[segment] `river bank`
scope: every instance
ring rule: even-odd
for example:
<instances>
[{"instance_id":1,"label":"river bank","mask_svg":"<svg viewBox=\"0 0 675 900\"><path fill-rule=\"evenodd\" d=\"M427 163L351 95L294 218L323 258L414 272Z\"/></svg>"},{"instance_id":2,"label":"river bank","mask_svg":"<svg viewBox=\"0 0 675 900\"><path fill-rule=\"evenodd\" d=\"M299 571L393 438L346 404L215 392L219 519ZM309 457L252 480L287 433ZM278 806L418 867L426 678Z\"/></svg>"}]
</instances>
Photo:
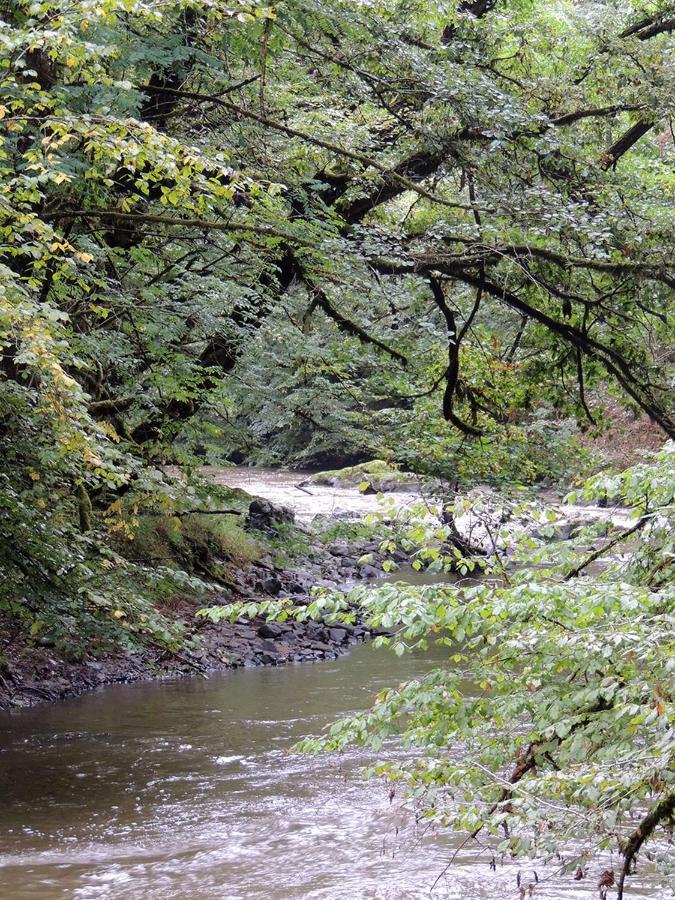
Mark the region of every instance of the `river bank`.
<instances>
[{"instance_id":1,"label":"river bank","mask_svg":"<svg viewBox=\"0 0 675 900\"><path fill-rule=\"evenodd\" d=\"M87 653L78 659L40 640L31 642L9 633L0 658L0 709L30 706L76 696L109 684L194 675L206 676L218 670L246 667L269 666L334 659L370 636L370 631L361 623L332 626L316 622L267 623L261 619L216 624L197 615L198 608L246 599L265 600L291 597L297 605L309 602L313 588L338 589L362 579L372 579L383 575L377 540L349 533L339 526L346 516L352 522L378 507L374 497L361 494L354 488L318 487L302 491L294 487L302 476L247 470L224 470L237 491L245 488L251 506L240 518L258 549L257 559L228 566L226 581L208 597L183 596L161 612L184 632L181 649L173 651L149 643L132 652ZM294 545L290 558L279 561L278 545ZM317 514L324 527L311 529L306 524ZM271 495L276 502L254 500L256 492ZM278 503L301 499L295 508ZM356 565L362 556L370 559L370 565ZM208 476L218 483L219 471L212 471ZM332 525L338 526L334 539L329 532Z\"/></svg>"},{"instance_id":2,"label":"river bank","mask_svg":"<svg viewBox=\"0 0 675 900\"><path fill-rule=\"evenodd\" d=\"M364 580L382 579L388 566L408 568L412 559L404 551L382 552L381 539L387 528L358 527L363 518L382 510L382 497L358 481L365 477L388 490L387 500L400 510L426 493L413 476L396 473L400 485L391 482L391 473L378 475L361 469L315 475L285 470L239 468L204 470L210 482L233 492L241 511L228 510L225 516L207 516L210 528L219 519L234 522L219 549L230 554L227 560L217 559L201 531L192 527L192 539L200 542L189 549L194 572L216 583L208 596L185 593L172 599L160 613L181 634L180 645L170 648L148 640L128 651L74 653L41 639L30 641L9 632L0 655L0 709L29 706L76 696L108 684L212 673L219 670L335 659L372 635L362 621L337 627L319 622L266 622L262 619L214 622L196 615L200 608L240 601L260 601L289 598L297 605L307 605L315 587L338 591ZM490 537L507 515L495 496L488 493L482 506L491 523L469 516L455 520L466 541L488 556L495 550ZM552 493L539 495L558 509L561 519L550 529L565 540L581 523L607 517L622 528L629 520L626 512L587 507L561 507ZM157 519L150 519L154 530L146 540L145 553L165 552L170 542L157 548Z\"/></svg>"},{"instance_id":3,"label":"river bank","mask_svg":"<svg viewBox=\"0 0 675 900\"><path fill-rule=\"evenodd\" d=\"M197 605L185 602L172 613L193 628L201 643L168 658L165 651L84 660L63 671L49 648L37 646L33 664L46 666L26 692L29 705L82 693L86 696L11 714L0 712L0 788L6 801L0 823L5 839L0 847L0 890L15 900L64 896L125 900L193 897L208 900L220 897L339 900L355 897L480 898L515 895L523 885L553 900L589 899L612 863L605 852L594 856L582 871L566 863L581 851L573 839L555 856L522 864L501 853L489 836L468 845L466 835L426 821L423 806L391 782L363 784L358 771L385 758L405 764L411 748L388 737L380 748L355 748L333 756L299 757L290 751L296 741L317 733L337 717L366 709L375 694L450 664L446 643L402 655L355 645L367 637L366 629L256 621L217 625L195 617ZM295 527L263 538L271 554L241 566L214 604L245 596L307 598L312 585L341 586L381 574L384 561L374 535L387 534L386 521L370 531L338 514L328 528ZM629 510L577 506L545 527L564 543L571 537L587 553L589 532L575 532L575 525L602 517L624 530ZM494 523L520 528L521 518L486 494L480 521L457 519L463 538L501 540ZM661 882L648 864L631 878L631 896L661 897ZM275 510L257 501L246 517L264 525ZM274 550L296 541L295 566L280 564ZM422 583L454 576L427 570L415 573ZM545 542L550 536L531 522L530 539ZM92 696L86 693L114 681L138 681L136 685L111 686ZM404 558L397 577L412 583ZM469 696L476 682L465 678L461 688ZM210 678L178 678L201 670ZM451 754L464 754L463 745L449 744ZM317 665L271 667L311 660ZM350 659L333 659L354 647ZM607 531L593 543L611 540Z\"/></svg>"}]
</instances>

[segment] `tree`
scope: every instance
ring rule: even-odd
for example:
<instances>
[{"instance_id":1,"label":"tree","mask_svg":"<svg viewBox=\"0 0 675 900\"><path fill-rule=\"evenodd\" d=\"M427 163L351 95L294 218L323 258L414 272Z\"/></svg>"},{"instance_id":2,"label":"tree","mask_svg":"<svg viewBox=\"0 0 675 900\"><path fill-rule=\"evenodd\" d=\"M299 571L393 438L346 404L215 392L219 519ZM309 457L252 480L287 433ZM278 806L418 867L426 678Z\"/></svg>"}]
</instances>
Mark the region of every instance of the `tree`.
<instances>
[{"instance_id":1,"label":"tree","mask_svg":"<svg viewBox=\"0 0 675 900\"><path fill-rule=\"evenodd\" d=\"M608 377L622 395L672 435L672 415L664 356L673 281L667 201L671 69L666 51L673 25L665 4L646 14L639 4L462 3L357 5L296 0L278 8L254 2L149 4L138 0L95 0L70 6L24 0L3 6L0 105L3 126L0 192L3 281L0 382L7 519L4 540L32 560L15 502L22 502L65 547L71 530L91 524L85 558L99 544L102 519L127 528L137 498L163 502L172 488L156 467L168 462L197 462L194 446L215 417L262 430L241 385L255 369L253 407L260 407L269 378L259 378L262 360L286 373L278 421L291 423L303 447L361 452L378 444L384 427L401 434L410 405L421 399L414 431L427 420L425 394L464 440L504 433L521 447L542 407L599 421L590 391ZM300 351L285 371L282 319L299 345L327 338L351 359L325 361L308 371ZM312 404L333 409L337 435L329 437ZM12 597L17 561L11 558L6 590ZM430 447L439 431L438 422L420 440ZM280 441L276 459L298 455Z\"/></svg>"},{"instance_id":2,"label":"tree","mask_svg":"<svg viewBox=\"0 0 675 900\"><path fill-rule=\"evenodd\" d=\"M628 891L630 875L645 855L674 882L670 828L675 810L674 631L675 446L670 441L652 464L637 466L618 476L595 479L580 492L586 500L603 497L633 510L633 524L614 530L595 552L579 552L570 541L537 544L531 527L521 528L525 509L491 532L499 550L490 565L492 578L471 583L466 580L423 587L397 583L354 590L351 595L318 595L311 607L293 610L289 601L219 607L204 611L215 620L262 612L273 618L295 615L352 619L355 606L373 628L389 634L379 640L401 653L435 644L448 647L448 663L421 678L380 693L370 711L333 723L324 737L301 742L300 751L338 750L364 743L385 756L374 772L404 784L430 821L466 832L466 847L490 834L496 852L556 860L557 874L583 878L592 865L604 867L605 885L616 883L620 899ZM466 575L477 562L449 544L453 532L430 523L428 507L423 517L409 524L398 539L408 551L417 544L418 559L442 563L444 557ZM383 742L396 733L410 752L403 763L387 762ZM546 516L537 513L539 534L546 533ZM611 852L618 855L617 869L606 869ZM400 544L390 538L385 547L394 552Z\"/></svg>"},{"instance_id":3,"label":"tree","mask_svg":"<svg viewBox=\"0 0 675 900\"><path fill-rule=\"evenodd\" d=\"M507 583L420 589L388 588L362 594L361 601L372 623L395 630L394 643L410 649L436 639L449 646L450 666L380 696L371 712L334 726L321 746L338 749L355 740L379 747L384 736L399 728L418 755L411 764L397 767L382 766L380 771L424 791L430 817L463 827L474 840L480 832L502 833L502 848L521 853L561 858L561 872L583 871L596 854L606 860L608 849L616 852L620 861L614 874L620 899L628 889L628 880L647 844L659 837L665 842L675 809L675 744L672 731L674 670L673 621L675 598L673 590L675 513L674 446L670 441L652 465L637 466L616 477L598 479L583 490L585 500L605 495L633 510L634 523L582 559L569 558L569 543L534 555L525 542L518 571L509 570ZM663 842L648 855L672 877L672 854ZM555 565L542 571L543 558ZM593 571L605 554L606 566ZM620 547L628 554L612 558Z\"/></svg>"}]
</instances>

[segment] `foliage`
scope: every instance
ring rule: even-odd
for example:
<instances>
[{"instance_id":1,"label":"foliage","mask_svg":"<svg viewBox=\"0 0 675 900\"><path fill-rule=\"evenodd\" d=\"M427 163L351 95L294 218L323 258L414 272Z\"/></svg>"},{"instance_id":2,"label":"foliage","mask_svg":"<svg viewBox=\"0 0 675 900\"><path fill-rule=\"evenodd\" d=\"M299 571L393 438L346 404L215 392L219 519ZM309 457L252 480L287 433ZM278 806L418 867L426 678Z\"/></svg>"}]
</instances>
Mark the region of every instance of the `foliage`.
<instances>
[{"instance_id":1,"label":"foliage","mask_svg":"<svg viewBox=\"0 0 675 900\"><path fill-rule=\"evenodd\" d=\"M229 567L243 566L260 558L264 551L260 543L243 529L239 519L228 515L209 515L191 514L178 517L162 516L141 516L131 538L123 537L116 542L121 552L150 564L160 561L179 569L213 576L212 566L224 560Z\"/></svg>"},{"instance_id":2,"label":"foliage","mask_svg":"<svg viewBox=\"0 0 675 900\"><path fill-rule=\"evenodd\" d=\"M568 477L584 466L572 428L602 429L601 395L628 402L673 437L671 327L674 270L672 248L672 11L665 1L447 0L437 3L222 0L82 0L20 0L1 5L0 36L0 614L9 636L48 642L73 655L150 642L177 649L184 635L160 610L180 593L206 594L219 553L251 560L259 550L228 522L193 516L218 504L194 468L228 454L250 460L338 465L378 457L447 481L527 482ZM507 844L519 851L572 854L567 840L582 838L581 856L617 845L627 866L672 810L672 501L672 444L656 463L586 490L616 495L637 509L633 555L595 574L565 546L537 544L530 532L498 542L495 563L505 581L418 589L388 586L359 598L370 621L392 628L397 652L436 638L450 643L455 666L382 697L370 715L337 726L326 744L339 747L356 738L378 743L397 725L421 752L418 762L396 774L433 802L431 813L474 830L508 828ZM440 524L424 518L380 526L383 543L408 542L420 565L468 572L478 564L456 536L457 507ZM301 614L345 614L347 600L321 596ZM284 603L265 612L290 615Z\"/></svg>"},{"instance_id":3,"label":"foliage","mask_svg":"<svg viewBox=\"0 0 675 900\"><path fill-rule=\"evenodd\" d=\"M674 632L675 446L671 441L651 465L637 466L614 478L590 481L583 489L584 499L603 498L606 491L633 510L633 524L605 542L605 552L630 549L595 569L602 553L559 554L556 543L533 553L530 533L507 531L509 553L519 549L518 566L508 565L501 579L417 587L398 583L354 591L349 598L318 596L312 607L294 614L353 618L355 606L371 626L387 630L390 636L377 639L401 653L436 643L448 647L448 664L420 679L380 693L371 711L334 724L324 738L302 742L301 750L340 750L356 742L381 750L387 737L399 733L412 758L400 764L380 763L375 772L404 782L434 821L464 829L475 841L486 831L503 851L558 859L561 873L583 872L597 855L604 862L611 850L620 854L616 877L622 896L625 875L632 872L640 852L672 874L672 857L665 832L675 809L675 746L673 732L675 657ZM255 604L208 611L217 617L255 614ZM288 604L268 604L262 612L274 618L293 614Z\"/></svg>"},{"instance_id":4,"label":"foliage","mask_svg":"<svg viewBox=\"0 0 675 900\"><path fill-rule=\"evenodd\" d=\"M568 474L577 455L563 422L601 423L590 390L609 376L613 389L671 433L670 374L664 357L673 274L668 203L672 64L667 53L671 27L663 6L616 0L608 4L443 2L434 5L293 0L279 6L250 0L145 2L141 0L94 0L66 5L50 0L4 3L0 23L0 415L3 578L0 611L30 630L45 618L75 640L80 616L112 637L119 634L116 579L108 574L110 534L133 534L139 511L184 512L189 500L165 466L193 467L222 455L300 463L381 457L445 478L529 481ZM104 600L91 601L90 578Z\"/></svg>"}]
</instances>

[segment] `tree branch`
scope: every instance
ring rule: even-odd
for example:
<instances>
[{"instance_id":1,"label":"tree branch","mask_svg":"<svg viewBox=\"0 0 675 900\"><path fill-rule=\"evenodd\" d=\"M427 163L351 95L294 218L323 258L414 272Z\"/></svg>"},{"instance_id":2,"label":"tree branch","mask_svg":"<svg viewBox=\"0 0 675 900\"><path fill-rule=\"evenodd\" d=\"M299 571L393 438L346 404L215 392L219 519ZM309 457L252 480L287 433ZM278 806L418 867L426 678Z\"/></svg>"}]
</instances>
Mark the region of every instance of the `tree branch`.
<instances>
[{"instance_id":1,"label":"tree branch","mask_svg":"<svg viewBox=\"0 0 675 900\"><path fill-rule=\"evenodd\" d=\"M562 115L550 120L549 124L557 127L569 125L586 118L604 117L614 115L620 112L632 112L639 111L645 108L645 104L632 105L620 104L610 106L579 110Z\"/></svg>"},{"instance_id":2,"label":"tree branch","mask_svg":"<svg viewBox=\"0 0 675 900\"><path fill-rule=\"evenodd\" d=\"M650 516L645 515L639 519L637 523L622 532L617 536L599 549L590 554L577 566L565 575L564 580L568 581L576 577L593 562L615 547L623 542L629 537L638 531L642 529L649 520Z\"/></svg>"},{"instance_id":3,"label":"tree branch","mask_svg":"<svg viewBox=\"0 0 675 900\"><path fill-rule=\"evenodd\" d=\"M447 331L448 365L445 371L446 385L443 398L443 417L465 434L472 436L481 436L483 431L466 423L457 416L453 408L454 397L459 378L459 342L454 312L448 307L440 280L432 275L429 280L433 298L436 305L444 317Z\"/></svg>"},{"instance_id":4,"label":"tree branch","mask_svg":"<svg viewBox=\"0 0 675 900\"><path fill-rule=\"evenodd\" d=\"M268 236L293 241L304 246L317 246L315 243L290 235L270 226L258 225L251 225L239 222L215 222L210 220L198 218L175 218L150 214L127 213L116 210L81 210L62 210L41 215L41 219L45 221L56 221L60 219L82 218L87 219L115 219L134 222L163 225L170 227L199 228L214 231L249 233L258 236Z\"/></svg>"},{"instance_id":5,"label":"tree branch","mask_svg":"<svg viewBox=\"0 0 675 900\"><path fill-rule=\"evenodd\" d=\"M596 424L595 420L588 406L585 394L585 387L581 349L577 346L576 351L577 379L580 404L587 418L592 425Z\"/></svg>"},{"instance_id":6,"label":"tree branch","mask_svg":"<svg viewBox=\"0 0 675 900\"><path fill-rule=\"evenodd\" d=\"M646 40L661 33L675 30L675 18L663 18L663 12L659 15L645 18L625 29L619 35L620 38L625 38L633 35L637 36L639 40Z\"/></svg>"},{"instance_id":7,"label":"tree branch","mask_svg":"<svg viewBox=\"0 0 675 900\"><path fill-rule=\"evenodd\" d=\"M579 348L588 356L597 358L606 369L649 417L664 430L669 437L675 438L675 420L669 411L659 406L651 394L649 386L642 384L636 377L631 364L614 348L601 342L573 325L555 319L514 292L486 279L482 274L464 268L461 261L440 257L423 257L404 264L377 263L379 270L391 274L410 272L422 275L438 271L475 288L479 288L502 303L536 321L572 345Z\"/></svg>"},{"instance_id":8,"label":"tree branch","mask_svg":"<svg viewBox=\"0 0 675 900\"><path fill-rule=\"evenodd\" d=\"M636 830L632 833L623 849L624 860L617 884L617 900L623 900L625 880L630 871L634 860L644 843L651 835L661 822L671 819L675 813L675 790L673 792L664 796L649 812L642 820Z\"/></svg>"},{"instance_id":9,"label":"tree branch","mask_svg":"<svg viewBox=\"0 0 675 900\"><path fill-rule=\"evenodd\" d=\"M403 354L366 332L361 326L344 316L333 306L324 292L320 288L314 287L314 298L318 307L322 309L325 314L334 321L340 330L356 337L363 342L377 347L406 367L408 360Z\"/></svg>"},{"instance_id":10,"label":"tree branch","mask_svg":"<svg viewBox=\"0 0 675 900\"><path fill-rule=\"evenodd\" d=\"M434 203L453 209L472 210L472 206L447 200L422 188L414 181L393 167L385 165L367 154L350 150L297 129L271 119L224 100L217 96L182 90L165 88L165 91L187 98L212 102L238 115L262 126L321 148L337 155L360 163L366 167L374 168L387 178L399 184L402 188L412 191Z\"/></svg>"},{"instance_id":11,"label":"tree branch","mask_svg":"<svg viewBox=\"0 0 675 900\"><path fill-rule=\"evenodd\" d=\"M172 512L150 510L152 511L143 511L140 515L147 516L173 518L179 518L192 515L235 515L240 516L245 514L242 510L231 508L223 509L193 509L182 511L170 511Z\"/></svg>"},{"instance_id":12,"label":"tree branch","mask_svg":"<svg viewBox=\"0 0 675 900\"><path fill-rule=\"evenodd\" d=\"M654 127L654 120L645 119L641 119L632 126L613 144L608 149L602 156L601 164L601 168L606 170L614 166L623 155L638 141Z\"/></svg>"}]
</instances>

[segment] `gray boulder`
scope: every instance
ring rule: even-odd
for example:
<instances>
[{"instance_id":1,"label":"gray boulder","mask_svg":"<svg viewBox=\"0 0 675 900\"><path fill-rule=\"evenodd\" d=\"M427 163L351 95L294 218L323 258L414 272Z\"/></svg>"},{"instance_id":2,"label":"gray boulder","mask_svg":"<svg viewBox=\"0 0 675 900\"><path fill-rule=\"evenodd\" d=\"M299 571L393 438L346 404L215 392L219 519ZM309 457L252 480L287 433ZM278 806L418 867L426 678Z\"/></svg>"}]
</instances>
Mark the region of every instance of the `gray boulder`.
<instances>
[{"instance_id":1,"label":"gray boulder","mask_svg":"<svg viewBox=\"0 0 675 900\"><path fill-rule=\"evenodd\" d=\"M256 498L251 502L245 524L249 530L274 531L280 524L293 524L295 521L295 514L293 510L287 507L276 505L267 500L260 498Z\"/></svg>"}]
</instances>

